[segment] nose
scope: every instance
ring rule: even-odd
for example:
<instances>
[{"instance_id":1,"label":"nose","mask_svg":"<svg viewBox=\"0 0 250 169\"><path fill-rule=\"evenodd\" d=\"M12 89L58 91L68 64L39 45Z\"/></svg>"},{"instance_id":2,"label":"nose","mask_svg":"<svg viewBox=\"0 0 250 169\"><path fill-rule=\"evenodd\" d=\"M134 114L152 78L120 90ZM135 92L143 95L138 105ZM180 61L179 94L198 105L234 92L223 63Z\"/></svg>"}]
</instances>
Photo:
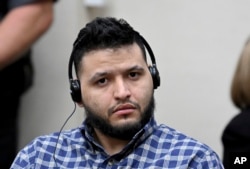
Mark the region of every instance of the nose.
<instances>
[{"instance_id":1,"label":"nose","mask_svg":"<svg viewBox=\"0 0 250 169\"><path fill-rule=\"evenodd\" d=\"M121 78L122 79L117 79L114 86L114 95L115 99L120 100L124 100L128 99L131 95L131 93L130 89L129 84L127 84L125 80Z\"/></svg>"}]
</instances>

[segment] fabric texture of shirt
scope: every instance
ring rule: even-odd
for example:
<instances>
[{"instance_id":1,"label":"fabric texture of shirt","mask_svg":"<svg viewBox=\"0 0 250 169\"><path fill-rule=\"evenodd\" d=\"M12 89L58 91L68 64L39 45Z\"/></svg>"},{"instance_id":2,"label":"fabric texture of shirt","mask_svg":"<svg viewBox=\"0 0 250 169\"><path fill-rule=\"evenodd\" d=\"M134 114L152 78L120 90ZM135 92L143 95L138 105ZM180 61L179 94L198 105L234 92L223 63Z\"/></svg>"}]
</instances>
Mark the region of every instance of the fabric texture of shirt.
<instances>
[{"instance_id":1,"label":"fabric texture of shirt","mask_svg":"<svg viewBox=\"0 0 250 169\"><path fill-rule=\"evenodd\" d=\"M222 169L224 168L221 161L216 153L208 146L173 129L163 124L158 125L153 117L133 138L120 152L114 155L108 155L100 144L93 139L93 129L87 126L85 121L79 128L64 131L60 134L59 132L48 135L38 137L20 151L17 156L10 169L30 169L65 168L69 169L73 168L82 169L171 169L175 168L182 169Z\"/></svg>"}]
</instances>

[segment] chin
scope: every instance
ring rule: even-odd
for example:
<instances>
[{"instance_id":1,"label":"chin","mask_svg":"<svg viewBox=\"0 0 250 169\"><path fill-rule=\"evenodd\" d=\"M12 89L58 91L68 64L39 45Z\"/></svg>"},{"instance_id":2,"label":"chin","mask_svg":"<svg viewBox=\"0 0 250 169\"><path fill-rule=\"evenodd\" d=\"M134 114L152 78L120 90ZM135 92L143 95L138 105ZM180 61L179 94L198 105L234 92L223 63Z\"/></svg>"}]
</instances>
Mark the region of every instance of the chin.
<instances>
[{"instance_id":1,"label":"chin","mask_svg":"<svg viewBox=\"0 0 250 169\"><path fill-rule=\"evenodd\" d=\"M121 118L123 119L116 120L112 125L116 127L123 127L127 126L136 125L138 123L139 123L140 120L137 118L138 119L134 118Z\"/></svg>"}]
</instances>

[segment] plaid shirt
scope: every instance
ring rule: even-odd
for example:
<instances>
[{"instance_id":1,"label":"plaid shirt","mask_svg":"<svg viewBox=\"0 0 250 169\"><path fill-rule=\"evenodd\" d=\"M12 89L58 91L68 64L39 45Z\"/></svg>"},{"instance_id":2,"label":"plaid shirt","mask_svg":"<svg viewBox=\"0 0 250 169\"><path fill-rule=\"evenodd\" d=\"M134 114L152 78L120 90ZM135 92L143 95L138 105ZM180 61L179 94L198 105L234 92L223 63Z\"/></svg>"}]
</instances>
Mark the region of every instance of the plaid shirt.
<instances>
[{"instance_id":1,"label":"plaid shirt","mask_svg":"<svg viewBox=\"0 0 250 169\"><path fill-rule=\"evenodd\" d=\"M96 142L92 136L92 130L86 126L85 122L78 128L61 132L59 139L58 141L58 133L45 136L41 136L35 139L23 149L18 154L11 167L11 169L46 169L50 168L85 169L161 169L166 168L171 169L175 168L182 169L222 169L224 168L217 154L209 147L165 125L157 125L153 117L148 124L140 131L133 138L121 152L111 156L107 154L101 145Z\"/></svg>"}]
</instances>

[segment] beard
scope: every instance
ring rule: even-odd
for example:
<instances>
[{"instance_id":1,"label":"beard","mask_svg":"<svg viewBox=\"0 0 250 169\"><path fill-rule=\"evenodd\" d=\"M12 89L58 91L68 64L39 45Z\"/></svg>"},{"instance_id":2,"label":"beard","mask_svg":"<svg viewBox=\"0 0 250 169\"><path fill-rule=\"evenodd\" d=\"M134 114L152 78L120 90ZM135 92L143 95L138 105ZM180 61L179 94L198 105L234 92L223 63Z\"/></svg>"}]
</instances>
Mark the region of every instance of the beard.
<instances>
[{"instance_id":1,"label":"beard","mask_svg":"<svg viewBox=\"0 0 250 169\"><path fill-rule=\"evenodd\" d=\"M152 96L149 103L148 104L145 109L142 113L140 106L134 102L128 101L126 102L133 104L140 112L140 118L137 122L129 124L125 124L121 126L114 126L110 124L108 120L98 115L97 114L93 109L84 104L86 116L86 124L101 131L103 134L117 139L125 140L129 140L133 138L135 134L145 126L149 121L153 115L155 106L155 101L153 96Z\"/></svg>"}]
</instances>

